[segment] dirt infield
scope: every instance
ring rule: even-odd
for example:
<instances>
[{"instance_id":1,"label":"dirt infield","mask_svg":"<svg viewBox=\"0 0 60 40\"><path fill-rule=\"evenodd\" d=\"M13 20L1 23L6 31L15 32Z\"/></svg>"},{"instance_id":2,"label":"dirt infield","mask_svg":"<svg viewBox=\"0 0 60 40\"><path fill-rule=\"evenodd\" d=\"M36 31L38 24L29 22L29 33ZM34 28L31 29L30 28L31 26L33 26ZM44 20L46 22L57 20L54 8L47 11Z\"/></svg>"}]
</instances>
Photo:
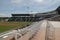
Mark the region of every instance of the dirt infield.
<instances>
[{"instance_id":1,"label":"dirt infield","mask_svg":"<svg viewBox=\"0 0 60 40\"><path fill-rule=\"evenodd\" d=\"M0 22L0 26L20 26L32 23L30 22Z\"/></svg>"}]
</instances>

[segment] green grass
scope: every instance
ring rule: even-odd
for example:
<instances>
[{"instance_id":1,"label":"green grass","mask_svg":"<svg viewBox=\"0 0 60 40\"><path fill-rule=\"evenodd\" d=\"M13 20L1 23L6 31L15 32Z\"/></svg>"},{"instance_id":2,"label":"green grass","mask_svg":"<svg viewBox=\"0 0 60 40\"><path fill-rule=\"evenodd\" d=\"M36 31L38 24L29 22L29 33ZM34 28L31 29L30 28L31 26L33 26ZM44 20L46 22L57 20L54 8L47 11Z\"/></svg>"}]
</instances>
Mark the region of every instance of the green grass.
<instances>
[{"instance_id":1,"label":"green grass","mask_svg":"<svg viewBox=\"0 0 60 40\"><path fill-rule=\"evenodd\" d=\"M15 27L9 26L0 26L0 32L3 32L11 29Z\"/></svg>"},{"instance_id":2,"label":"green grass","mask_svg":"<svg viewBox=\"0 0 60 40\"><path fill-rule=\"evenodd\" d=\"M33 22L0 22L0 33L10 30L12 30L18 28L24 28L25 26L23 25L31 24Z\"/></svg>"}]
</instances>

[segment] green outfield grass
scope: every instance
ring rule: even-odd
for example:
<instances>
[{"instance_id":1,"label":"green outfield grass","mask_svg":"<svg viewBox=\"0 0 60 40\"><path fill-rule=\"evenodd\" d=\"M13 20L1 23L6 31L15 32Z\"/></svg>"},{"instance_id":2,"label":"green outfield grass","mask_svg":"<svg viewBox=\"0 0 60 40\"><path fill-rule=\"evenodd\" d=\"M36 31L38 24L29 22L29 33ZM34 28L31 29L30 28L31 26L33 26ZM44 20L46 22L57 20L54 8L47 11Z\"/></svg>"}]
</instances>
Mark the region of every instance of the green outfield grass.
<instances>
[{"instance_id":1,"label":"green outfield grass","mask_svg":"<svg viewBox=\"0 0 60 40\"><path fill-rule=\"evenodd\" d=\"M0 33L5 31L12 30L17 28L21 28L25 27L25 25L33 23L31 22L0 22Z\"/></svg>"},{"instance_id":2,"label":"green outfield grass","mask_svg":"<svg viewBox=\"0 0 60 40\"><path fill-rule=\"evenodd\" d=\"M3 32L11 29L15 27L11 26L0 26L0 32Z\"/></svg>"}]
</instances>

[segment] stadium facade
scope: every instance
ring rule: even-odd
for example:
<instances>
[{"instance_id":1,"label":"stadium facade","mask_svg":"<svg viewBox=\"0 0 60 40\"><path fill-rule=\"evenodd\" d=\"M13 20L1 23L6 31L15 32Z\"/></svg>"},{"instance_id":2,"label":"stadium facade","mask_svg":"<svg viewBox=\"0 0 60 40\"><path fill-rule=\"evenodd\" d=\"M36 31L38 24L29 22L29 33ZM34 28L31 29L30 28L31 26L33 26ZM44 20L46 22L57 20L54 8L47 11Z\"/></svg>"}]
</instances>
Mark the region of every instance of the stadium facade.
<instances>
[{"instance_id":1,"label":"stadium facade","mask_svg":"<svg viewBox=\"0 0 60 40\"><path fill-rule=\"evenodd\" d=\"M34 13L28 14L24 14L26 13L22 14L23 13L18 14L12 14L12 17L8 20L11 21L30 21L35 22L33 21L38 21L49 18L54 17L54 16L59 14L60 12L60 8L59 6L56 10L49 12L42 13L38 13L32 14Z\"/></svg>"}]
</instances>

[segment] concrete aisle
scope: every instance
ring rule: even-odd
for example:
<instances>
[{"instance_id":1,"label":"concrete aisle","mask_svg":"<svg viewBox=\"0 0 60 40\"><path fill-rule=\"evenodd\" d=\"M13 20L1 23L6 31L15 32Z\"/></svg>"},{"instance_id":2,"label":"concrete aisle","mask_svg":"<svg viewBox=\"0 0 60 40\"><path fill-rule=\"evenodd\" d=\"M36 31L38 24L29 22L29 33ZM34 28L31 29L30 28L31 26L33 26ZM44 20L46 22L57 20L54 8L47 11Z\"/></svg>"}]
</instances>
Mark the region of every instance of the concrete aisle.
<instances>
[{"instance_id":1,"label":"concrete aisle","mask_svg":"<svg viewBox=\"0 0 60 40\"><path fill-rule=\"evenodd\" d=\"M46 30L46 22L45 22L41 25L40 29L37 33L31 40L45 40Z\"/></svg>"}]
</instances>

